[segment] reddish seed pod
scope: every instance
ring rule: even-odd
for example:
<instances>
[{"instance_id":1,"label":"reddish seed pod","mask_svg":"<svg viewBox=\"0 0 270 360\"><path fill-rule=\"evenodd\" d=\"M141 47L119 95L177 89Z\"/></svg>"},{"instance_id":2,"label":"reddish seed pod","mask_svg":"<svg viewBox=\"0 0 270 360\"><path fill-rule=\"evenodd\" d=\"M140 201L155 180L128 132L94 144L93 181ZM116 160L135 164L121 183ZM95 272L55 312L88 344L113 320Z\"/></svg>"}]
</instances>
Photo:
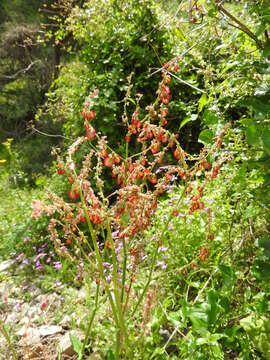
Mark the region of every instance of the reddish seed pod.
<instances>
[{"instance_id":1,"label":"reddish seed pod","mask_svg":"<svg viewBox=\"0 0 270 360\"><path fill-rule=\"evenodd\" d=\"M70 200L75 200L79 198L80 197L80 193L78 189L74 188L76 189L70 189L68 192L68 196Z\"/></svg>"},{"instance_id":2,"label":"reddish seed pod","mask_svg":"<svg viewBox=\"0 0 270 360\"><path fill-rule=\"evenodd\" d=\"M173 154L174 156L177 160L181 160L181 149L177 147L174 152Z\"/></svg>"},{"instance_id":3,"label":"reddish seed pod","mask_svg":"<svg viewBox=\"0 0 270 360\"><path fill-rule=\"evenodd\" d=\"M160 150L160 142L154 142L151 146L151 150L152 154L155 154L159 152Z\"/></svg>"},{"instance_id":4,"label":"reddish seed pod","mask_svg":"<svg viewBox=\"0 0 270 360\"><path fill-rule=\"evenodd\" d=\"M92 214L90 217L91 222L96 225L101 223L101 219L100 219L99 215L95 214Z\"/></svg>"},{"instance_id":5,"label":"reddish seed pod","mask_svg":"<svg viewBox=\"0 0 270 360\"><path fill-rule=\"evenodd\" d=\"M81 224L82 223L85 223L86 222L86 218L84 216L80 216L79 220Z\"/></svg>"},{"instance_id":6,"label":"reddish seed pod","mask_svg":"<svg viewBox=\"0 0 270 360\"><path fill-rule=\"evenodd\" d=\"M210 233L207 237L208 240L213 241L214 239L214 234L212 233Z\"/></svg>"},{"instance_id":7,"label":"reddish seed pod","mask_svg":"<svg viewBox=\"0 0 270 360\"><path fill-rule=\"evenodd\" d=\"M70 175L69 174L68 179L69 184L72 184L74 181L73 177Z\"/></svg>"},{"instance_id":8,"label":"reddish seed pod","mask_svg":"<svg viewBox=\"0 0 270 360\"><path fill-rule=\"evenodd\" d=\"M107 167L111 168L114 164L114 159L111 157L106 157L104 160L104 165Z\"/></svg>"},{"instance_id":9,"label":"reddish seed pod","mask_svg":"<svg viewBox=\"0 0 270 360\"><path fill-rule=\"evenodd\" d=\"M117 154L114 156L114 161L116 164L120 164L121 160L120 156Z\"/></svg>"},{"instance_id":10,"label":"reddish seed pod","mask_svg":"<svg viewBox=\"0 0 270 360\"><path fill-rule=\"evenodd\" d=\"M154 174L150 174L148 177L149 182L150 182L155 185L156 183L157 185L158 179L157 181L157 176Z\"/></svg>"},{"instance_id":11,"label":"reddish seed pod","mask_svg":"<svg viewBox=\"0 0 270 360\"><path fill-rule=\"evenodd\" d=\"M57 170L57 173L60 175L64 175L65 173L65 169L63 167L59 167Z\"/></svg>"},{"instance_id":12,"label":"reddish seed pod","mask_svg":"<svg viewBox=\"0 0 270 360\"><path fill-rule=\"evenodd\" d=\"M206 248L201 246L200 249L200 258L203 263L207 258L209 254L209 250Z\"/></svg>"},{"instance_id":13,"label":"reddish seed pod","mask_svg":"<svg viewBox=\"0 0 270 360\"><path fill-rule=\"evenodd\" d=\"M162 107L161 110L161 116L163 117L167 117L168 109L166 107Z\"/></svg>"},{"instance_id":14,"label":"reddish seed pod","mask_svg":"<svg viewBox=\"0 0 270 360\"><path fill-rule=\"evenodd\" d=\"M95 134L96 134L95 130L91 125L90 127L86 129L86 136L89 140L93 140L95 138Z\"/></svg>"},{"instance_id":15,"label":"reddish seed pod","mask_svg":"<svg viewBox=\"0 0 270 360\"><path fill-rule=\"evenodd\" d=\"M131 139L129 133L127 136L126 134L125 140L128 144L129 143Z\"/></svg>"},{"instance_id":16,"label":"reddish seed pod","mask_svg":"<svg viewBox=\"0 0 270 360\"><path fill-rule=\"evenodd\" d=\"M86 113L86 118L89 122L91 120L95 117L95 113L94 110L91 110Z\"/></svg>"}]
</instances>

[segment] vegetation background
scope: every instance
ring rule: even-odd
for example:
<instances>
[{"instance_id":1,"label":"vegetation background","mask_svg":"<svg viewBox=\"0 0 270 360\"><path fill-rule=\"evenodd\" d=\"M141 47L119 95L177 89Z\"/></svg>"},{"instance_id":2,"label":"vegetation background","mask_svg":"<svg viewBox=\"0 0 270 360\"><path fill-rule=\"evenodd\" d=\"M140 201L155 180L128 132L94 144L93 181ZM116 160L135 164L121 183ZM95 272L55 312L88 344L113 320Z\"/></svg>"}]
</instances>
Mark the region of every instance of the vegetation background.
<instances>
[{"instance_id":1,"label":"vegetation background","mask_svg":"<svg viewBox=\"0 0 270 360\"><path fill-rule=\"evenodd\" d=\"M270 166L270 5L267 0L218 1L210 0L171 0L165 1L135 0L50 0L2 0L0 4L0 214L0 256L2 260L14 259L12 270L0 272L1 290L1 333L8 333L11 344L19 338L14 328L22 325L21 320L6 321L5 313L15 311L13 304L5 305L13 295L5 290L9 281L19 287L22 283L35 284L46 294L57 293L65 299L60 309L52 310L48 319L40 315L35 325L60 323L65 315L69 316L68 329L79 329L86 332L89 315L86 310L94 304L94 293L90 290L78 307L71 289L91 288L91 280L77 278L80 265L58 255L49 237L46 217L36 221L31 218L33 198L45 198L44 188L49 188L63 194L68 190L66 182L57 173L57 164L50 154L53 145L65 152L70 144L83 133L81 110L86 97L97 88L99 92L94 104L95 111L94 128L107 136L113 149L123 155L125 151L125 131L121 120L128 83L127 78L133 72L130 101L136 103L136 94L143 94L140 104L142 109L154 101L163 64L176 57L180 57L179 70L171 80L171 100L168 106L168 130L179 133L182 148L196 158L203 146L211 146L224 125L230 123L222 154L228 158L216 179L205 187L205 203L212 209L211 230L213 238L209 239L209 220L207 212L195 212L187 220L181 216L174 217L166 232L166 253L154 269L151 312L144 329L130 329L137 359L270 359L270 238L269 234ZM106 318L105 304L91 330L84 356L89 359L92 353L102 359L115 359L111 338L112 325ZM143 235L144 251L149 258L153 253L151 241L164 222L181 190L181 182L174 180L171 191L161 199L151 226ZM32 294L30 285L15 296L17 303L30 303ZM136 285L138 291L142 290L150 262L144 261ZM105 185L106 191L114 189L114 181L108 174ZM80 358L80 347L73 338L74 358ZM25 347L16 347L15 352L26 359ZM62 356L55 346L50 356ZM9 353L12 346L6 342L2 348ZM179 214L186 212L184 204ZM201 254L207 248L207 257ZM37 259L39 253L46 254Z\"/></svg>"}]
</instances>

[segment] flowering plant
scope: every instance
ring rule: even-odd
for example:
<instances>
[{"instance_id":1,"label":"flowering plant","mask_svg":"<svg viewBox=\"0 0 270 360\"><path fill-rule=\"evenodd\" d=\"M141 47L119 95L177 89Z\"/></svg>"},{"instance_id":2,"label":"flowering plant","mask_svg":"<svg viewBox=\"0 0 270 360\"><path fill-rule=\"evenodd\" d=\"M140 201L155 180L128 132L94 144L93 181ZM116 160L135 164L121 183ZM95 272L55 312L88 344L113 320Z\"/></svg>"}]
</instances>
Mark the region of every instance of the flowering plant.
<instances>
[{"instance_id":1,"label":"flowering plant","mask_svg":"<svg viewBox=\"0 0 270 360\"><path fill-rule=\"evenodd\" d=\"M58 150L54 149L53 153L57 156L58 174L66 177L70 187L66 199L48 191L48 204L38 200L33 204L33 216L37 218L44 212L51 218L49 225L50 236L57 250L62 256L66 256L72 261L84 259L83 264L96 283L96 308L98 304L98 297L101 286L107 295L116 329L116 344L115 357L119 358L124 351L131 356L133 351L129 336L128 326L145 298L146 302L140 317L143 325L149 316L153 295L150 289L154 268L157 264L159 253L162 252L164 234L172 217L178 215L178 207L185 196L189 201L189 207L185 217L197 210L204 210L203 189L206 181L216 178L222 162L219 152L227 126L219 133L214 144L210 148L203 147L198 156L189 155L182 149L178 135L167 130L171 75L178 70L181 57L164 64L162 71L162 77L158 87L156 100L143 111L140 107L141 94L137 95L136 102L131 99L131 75L128 79L128 88L124 101L124 109L122 121L127 128L125 139L125 154L118 154L109 145L107 138L95 130L91 122L95 118L94 103L99 91L92 92L84 103L81 114L86 132L84 136L79 137L68 149L65 161L60 157ZM156 210L159 197L167 192L172 182L177 180L182 185L183 190L178 202L173 208L156 243L145 286L140 294L135 294L132 290L140 263L144 257L144 251L141 239L141 233L151 225L151 220ZM104 192L104 176L109 171L117 186L109 195ZM82 148L87 150L81 163L77 161L77 154ZM94 310L83 346L87 344L89 334L96 310ZM203 262L209 254L207 248L201 248L200 253ZM131 116L128 115L128 107L132 101L136 107Z\"/></svg>"}]
</instances>

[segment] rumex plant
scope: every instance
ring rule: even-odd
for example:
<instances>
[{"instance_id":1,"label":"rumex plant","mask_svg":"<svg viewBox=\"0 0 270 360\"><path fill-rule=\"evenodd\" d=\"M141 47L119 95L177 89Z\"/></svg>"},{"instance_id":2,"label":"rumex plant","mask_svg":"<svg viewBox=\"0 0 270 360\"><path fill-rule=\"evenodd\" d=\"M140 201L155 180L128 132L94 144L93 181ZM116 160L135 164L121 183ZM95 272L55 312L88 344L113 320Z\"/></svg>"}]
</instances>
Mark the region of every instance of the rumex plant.
<instances>
[{"instance_id":1,"label":"rumex plant","mask_svg":"<svg viewBox=\"0 0 270 360\"><path fill-rule=\"evenodd\" d=\"M171 74L178 71L181 58L176 58L165 64L161 70L162 75L155 101L144 109L140 107L141 94L137 94L136 101L131 99L132 77L128 77L128 88L124 101L122 121L127 128L124 154L118 154L109 146L108 139L96 130L92 124L95 117L94 104L99 92L95 89L85 101L81 114L86 136L80 136L68 149L64 161L57 149L52 152L57 156L58 174L66 178L69 185L68 195L61 197L47 190L47 202L36 200L33 205L33 216L37 218L44 213L50 217L49 228L51 239L60 255L68 257L72 261L79 260L97 284L95 306L83 346L83 351L87 343L91 325L98 306L98 298L101 288L106 293L116 330L115 357L119 358L124 352L132 359L133 351L129 330L132 322L143 329L150 316L154 294L151 284L154 270L158 263L158 256L162 252L164 236L172 216L177 216L180 203L184 198L190 203L185 217L195 211L204 209L203 190L205 183L216 177L226 156L220 151L227 126L218 134L215 143L209 148L203 147L199 155L188 155L181 146L180 136L167 130ZM151 260L146 259L142 238L142 234L150 225L156 209L159 197L169 190L172 182L178 182L183 190L178 202L173 206L160 234L155 240L153 255ZM135 292L134 286L140 266L144 266L147 261L149 267L146 282L140 294ZM115 189L108 194L105 190L105 181L108 171L115 181ZM200 254L202 261L208 257L208 249L201 248ZM132 102L135 108L130 115L129 107Z\"/></svg>"}]
</instances>

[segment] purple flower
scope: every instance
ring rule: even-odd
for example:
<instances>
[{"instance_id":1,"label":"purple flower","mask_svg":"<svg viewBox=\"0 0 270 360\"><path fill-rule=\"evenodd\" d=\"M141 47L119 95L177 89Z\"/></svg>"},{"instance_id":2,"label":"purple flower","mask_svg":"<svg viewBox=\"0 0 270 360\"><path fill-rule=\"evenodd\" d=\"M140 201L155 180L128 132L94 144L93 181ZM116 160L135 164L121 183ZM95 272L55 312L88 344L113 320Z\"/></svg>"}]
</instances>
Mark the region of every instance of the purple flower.
<instances>
[{"instance_id":1,"label":"purple flower","mask_svg":"<svg viewBox=\"0 0 270 360\"><path fill-rule=\"evenodd\" d=\"M31 237L27 236L25 237L24 238L24 242L26 242L30 240L30 238Z\"/></svg>"},{"instance_id":2,"label":"purple flower","mask_svg":"<svg viewBox=\"0 0 270 360\"><path fill-rule=\"evenodd\" d=\"M114 239L118 237L119 231L120 230L115 230L117 231L112 232L112 238Z\"/></svg>"},{"instance_id":3,"label":"purple flower","mask_svg":"<svg viewBox=\"0 0 270 360\"><path fill-rule=\"evenodd\" d=\"M55 269L58 270L59 270L63 267L62 266L61 262L54 262L53 264Z\"/></svg>"},{"instance_id":4,"label":"purple flower","mask_svg":"<svg viewBox=\"0 0 270 360\"><path fill-rule=\"evenodd\" d=\"M30 263L28 259L24 259L22 262L23 265L29 265Z\"/></svg>"},{"instance_id":5,"label":"purple flower","mask_svg":"<svg viewBox=\"0 0 270 360\"><path fill-rule=\"evenodd\" d=\"M56 279L55 285L57 286L61 286L62 285L61 281L57 280Z\"/></svg>"},{"instance_id":6,"label":"purple flower","mask_svg":"<svg viewBox=\"0 0 270 360\"><path fill-rule=\"evenodd\" d=\"M37 260L38 262L40 258L42 258L48 254L45 253L41 253L35 257L34 261L36 264Z\"/></svg>"},{"instance_id":7,"label":"purple flower","mask_svg":"<svg viewBox=\"0 0 270 360\"><path fill-rule=\"evenodd\" d=\"M106 278L106 280L109 284L110 283L112 279L112 275L108 275Z\"/></svg>"},{"instance_id":8,"label":"purple flower","mask_svg":"<svg viewBox=\"0 0 270 360\"><path fill-rule=\"evenodd\" d=\"M163 261L158 261L157 263L157 267L158 266L162 267L160 268L164 270L164 268L165 270L167 266L166 265Z\"/></svg>"},{"instance_id":9,"label":"purple flower","mask_svg":"<svg viewBox=\"0 0 270 360\"><path fill-rule=\"evenodd\" d=\"M168 247L161 246L160 248L159 246L158 253L167 251L168 249Z\"/></svg>"},{"instance_id":10,"label":"purple flower","mask_svg":"<svg viewBox=\"0 0 270 360\"><path fill-rule=\"evenodd\" d=\"M26 254L22 253L20 254L16 257L16 261L18 261L18 262L22 260L22 259L25 255Z\"/></svg>"}]
</instances>

